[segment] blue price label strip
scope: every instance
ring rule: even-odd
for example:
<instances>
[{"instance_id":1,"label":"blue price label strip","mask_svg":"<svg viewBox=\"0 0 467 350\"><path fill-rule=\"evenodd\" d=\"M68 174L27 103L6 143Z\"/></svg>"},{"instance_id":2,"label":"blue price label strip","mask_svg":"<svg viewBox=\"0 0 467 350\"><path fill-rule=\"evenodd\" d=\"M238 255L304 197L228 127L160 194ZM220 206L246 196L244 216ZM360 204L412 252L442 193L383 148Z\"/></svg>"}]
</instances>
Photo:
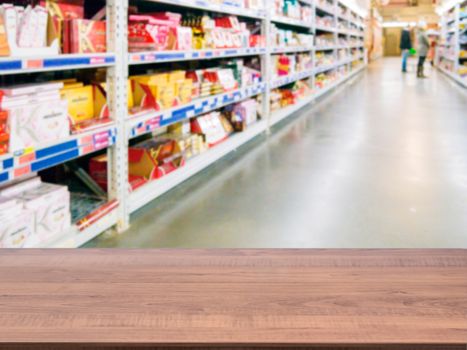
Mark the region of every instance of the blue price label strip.
<instances>
[{"instance_id":1,"label":"blue price label strip","mask_svg":"<svg viewBox=\"0 0 467 350\"><path fill-rule=\"evenodd\" d=\"M11 181L17 177L25 175L29 173L41 171L46 169L105 148L110 147L116 143L117 131L114 127L110 129L103 131L99 131L93 134L85 136L36 150L31 153L19 152L17 156L5 159L0 162L4 171L3 173L0 173L0 183ZM21 160L20 158L30 160L29 162Z\"/></svg>"},{"instance_id":2,"label":"blue price label strip","mask_svg":"<svg viewBox=\"0 0 467 350\"><path fill-rule=\"evenodd\" d=\"M0 72L8 73L10 71L25 71L23 72L45 69L45 70L60 69L88 66L90 67L111 65L115 64L115 55L101 56L92 55L86 56L74 56L61 55L61 56L46 58L34 59L30 58L18 59L13 58L0 60Z\"/></svg>"}]
</instances>

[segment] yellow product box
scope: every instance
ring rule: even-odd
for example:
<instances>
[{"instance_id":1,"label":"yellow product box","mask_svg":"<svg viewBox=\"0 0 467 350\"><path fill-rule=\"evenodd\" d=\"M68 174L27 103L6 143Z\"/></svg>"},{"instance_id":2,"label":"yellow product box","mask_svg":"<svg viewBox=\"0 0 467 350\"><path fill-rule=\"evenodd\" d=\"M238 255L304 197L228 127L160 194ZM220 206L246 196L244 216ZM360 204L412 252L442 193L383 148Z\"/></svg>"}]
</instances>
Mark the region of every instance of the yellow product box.
<instances>
[{"instance_id":1,"label":"yellow product box","mask_svg":"<svg viewBox=\"0 0 467 350\"><path fill-rule=\"evenodd\" d=\"M77 83L65 83L65 84L62 90L74 89L81 88L85 86L83 83L75 82Z\"/></svg>"},{"instance_id":2,"label":"yellow product box","mask_svg":"<svg viewBox=\"0 0 467 350\"><path fill-rule=\"evenodd\" d=\"M176 104L176 83L167 83L164 85L159 85L157 89L156 98L156 102L157 106L161 109L169 109L175 106Z\"/></svg>"},{"instance_id":3,"label":"yellow product box","mask_svg":"<svg viewBox=\"0 0 467 350\"><path fill-rule=\"evenodd\" d=\"M179 82L185 80L185 71L179 70L180 71L175 71L168 73L168 81L171 82Z\"/></svg>"},{"instance_id":4,"label":"yellow product box","mask_svg":"<svg viewBox=\"0 0 467 350\"><path fill-rule=\"evenodd\" d=\"M76 83L78 82L76 78L72 78L68 79L62 79L54 80L51 82L58 83L63 83L64 85Z\"/></svg>"},{"instance_id":5,"label":"yellow product box","mask_svg":"<svg viewBox=\"0 0 467 350\"><path fill-rule=\"evenodd\" d=\"M134 103L137 107L147 108L151 107L156 108L156 100L158 93L158 89L167 85L167 81L168 77L167 74L155 74L157 75L135 76L130 78L132 82L132 88Z\"/></svg>"},{"instance_id":6,"label":"yellow product box","mask_svg":"<svg viewBox=\"0 0 467 350\"><path fill-rule=\"evenodd\" d=\"M177 88L179 100L181 104L186 104L191 102L193 98L193 83L191 79L185 79L180 85L179 83Z\"/></svg>"},{"instance_id":7,"label":"yellow product box","mask_svg":"<svg viewBox=\"0 0 467 350\"><path fill-rule=\"evenodd\" d=\"M74 124L78 124L81 122L89 120L94 118L94 106L93 91L93 87L89 85L89 86L80 87L76 88L66 88L61 90L61 94L62 98L66 99L68 103L68 113Z\"/></svg>"},{"instance_id":8,"label":"yellow product box","mask_svg":"<svg viewBox=\"0 0 467 350\"><path fill-rule=\"evenodd\" d=\"M184 94L184 98L182 100L181 91L181 90L185 82L185 75L186 75L185 71L177 70L179 71L175 71L168 73L168 81L169 83L173 83L175 87L175 96L179 103L183 103L182 101L187 101L186 94Z\"/></svg>"}]
</instances>

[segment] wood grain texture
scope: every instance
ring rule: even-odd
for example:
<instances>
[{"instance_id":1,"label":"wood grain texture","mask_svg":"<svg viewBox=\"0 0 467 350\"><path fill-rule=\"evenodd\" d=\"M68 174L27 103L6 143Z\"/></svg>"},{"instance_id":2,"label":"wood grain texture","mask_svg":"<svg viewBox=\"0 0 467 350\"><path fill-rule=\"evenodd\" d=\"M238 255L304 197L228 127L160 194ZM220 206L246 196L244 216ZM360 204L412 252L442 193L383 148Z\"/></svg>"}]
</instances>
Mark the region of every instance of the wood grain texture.
<instances>
[{"instance_id":1,"label":"wood grain texture","mask_svg":"<svg viewBox=\"0 0 467 350\"><path fill-rule=\"evenodd\" d=\"M196 345L201 348L293 347L389 349L467 349L467 250L86 250L0 251L0 345L13 349L31 348L44 349L81 349L105 347L111 349L132 348L138 346L149 348Z\"/></svg>"}]
</instances>

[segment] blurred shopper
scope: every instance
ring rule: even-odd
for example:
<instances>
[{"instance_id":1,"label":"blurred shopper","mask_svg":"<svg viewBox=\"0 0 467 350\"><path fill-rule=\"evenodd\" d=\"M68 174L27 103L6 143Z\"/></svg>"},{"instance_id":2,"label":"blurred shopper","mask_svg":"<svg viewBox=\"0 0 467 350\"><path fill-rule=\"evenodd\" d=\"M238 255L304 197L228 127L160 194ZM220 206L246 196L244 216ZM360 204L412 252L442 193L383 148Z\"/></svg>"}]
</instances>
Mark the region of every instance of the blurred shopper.
<instances>
[{"instance_id":1,"label":"blurred shopper","mask_svg":"<svg viewBox=\"0 0 467 350\"><path fill-rule=\"evenodd\" d=\"M410 53L411 48L412 50L412 43L410 30L409 25L402 30L400 43L400 47L402 54L402 72L407 72L407 63Z\"/></svg>"},{"instance_id":2,"label":"blurred shopper","mask_svg":"<svg viewBox=\"0 0 467 350\"><path fill-rule=\"evenodd\" d=\"M424 74L424 66L430 47L430 43L424 27L425 26L420 26L418 33L417 39L418 43L418 48L417 48L419 60L418 59L417 73L417 77L420 78L427 78Z\"/></svg>"},{"instance_id":3,"label":"blurred shopper","mask_svg":"<svg viewBox=\"0 0 467 350\"><path fill-rule=\"evenodd\" d=\"M434 34L430 35L428 35L430 42L430 49L428 55L428 59L430 60L431 64L431 66L435 66L436 56L437 52L438 36Z\"/></svg>"}]
</instances>

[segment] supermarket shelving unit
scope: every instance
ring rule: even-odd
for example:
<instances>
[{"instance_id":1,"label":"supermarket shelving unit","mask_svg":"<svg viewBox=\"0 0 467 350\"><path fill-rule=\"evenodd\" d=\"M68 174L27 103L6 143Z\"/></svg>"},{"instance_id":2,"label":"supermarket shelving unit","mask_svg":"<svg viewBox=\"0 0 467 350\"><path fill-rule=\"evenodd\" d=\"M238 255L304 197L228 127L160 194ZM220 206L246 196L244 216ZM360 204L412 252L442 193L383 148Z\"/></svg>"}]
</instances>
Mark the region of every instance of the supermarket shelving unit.
<instances>
[{"instance_id":1,"label":"supermarket shelving unit","mask_svg":"<svg viewBox=\"0 0 467 350\"><path fill-rule=\"evenodd\" d=\"M100 219L80 231L77 227L50 241L41 243L39 247L66 248L79 247L112 227L123 233L129 226L131 214L257 136L268 131L271 126L286 118L362 71L367 63L363 41L364 31L363 15L358 10L340 0L332 0L332 6L322 8L312 0L299 0L311 7L315 17L317 13L324 13L334 17L334 28L321 28L312 23L307 23L279 16L273 16L266 10L253 10L201 0L145 0L149 2L172 5L182 8L237 15L261 21L262 31L266 38L266 48L232 49L219 49L182 52L176 51L129 53L127 38L128 25L127 20L129 0L107 0L108 53L89 55L61 55L53 57L7 58L0 59L0 75L107 67L108 102L113 121L91 132L71 136L60 142L0 157L0 186L26 174L37 172L92 153L106 149L109 157L109 208ZM261 94L263 95L262 119L242 133L235 134L224 142L187 162L185 166L162 178L131 192L128 182L128 156L129 140L145 134L156 133L162 128L179 121L197 116L219 108ZM129 115L127 104L127 85L130 66L139 65L248 56L257 56L261 57L263 82L253 86L218 95L196 100L186 105L163 111ZM313 85L317 75L346 66L348 73L303 99L299 103L270 113L270 92L275 88L303 79L312 79ZM329 49L336 57L335 63L324 66L315 66L308 71L273 79L271 63L273 54L310 52L315 60L316 52ZM272 47L269 32L272 23L316 33L324 30L334 34L335 44L328 47ZM344 46L338 44L339 37L360 39L361 43ZM346 57L337 60L337 50L346 50ZM338 14L338 6L348 9L346 15ZM348 27L337 29L338 20ZM357 56L351 54L352 49L359 49Z\"/></svg>"},{"instance_id":2,"label":"supermarket shelving unit","mask_svg":"<svg viewBox=\"0 0 467 350\"><path fill-rule=\"evenodd\" d=\"M462 86L467 88L467 1L462 1L451 2L442 10L441 25L441 42L437 54L437 65L440 70Z\"/></svg>"}]
</instances>

